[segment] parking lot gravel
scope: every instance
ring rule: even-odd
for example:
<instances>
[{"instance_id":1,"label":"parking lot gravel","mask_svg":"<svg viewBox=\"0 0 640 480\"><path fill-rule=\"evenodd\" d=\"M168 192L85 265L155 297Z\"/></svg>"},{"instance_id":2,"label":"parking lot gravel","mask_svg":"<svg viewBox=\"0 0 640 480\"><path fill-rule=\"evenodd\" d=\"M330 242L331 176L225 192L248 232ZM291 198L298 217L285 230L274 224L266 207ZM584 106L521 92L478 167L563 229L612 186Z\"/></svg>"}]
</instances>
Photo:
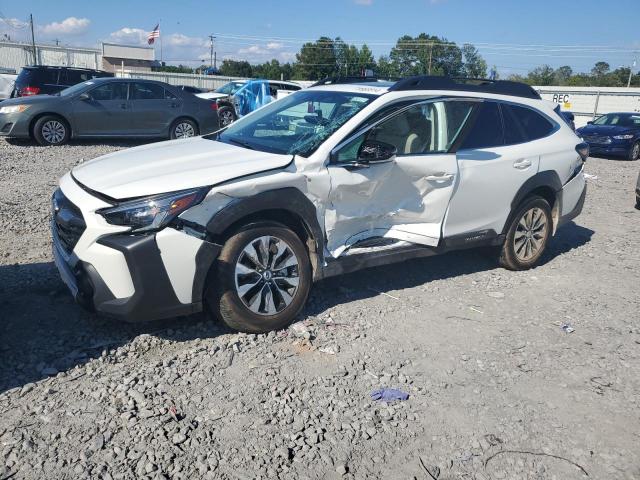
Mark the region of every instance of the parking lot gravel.
<instances>
[{"instance_id":1,"label":"parking lot gravel","mask_svg":"<svg viewBox=\"0 0 640 480\"><path fill-rule=\"evenodd\" d=\"M584 214L559 230L539 267L525 273L502 270L487 251L466 251L363 271L316 284L300 320L289 329L264 335L236 334L202 315L148 324L126 325L85 312L73 303L52 263L48 230L50 197L60 176L78 163L133 144L75 143L58 149L0 142L0 479L236 479L253 478L330 479L334 478L453 479L640 479L640 212L634 209L634 188L640 162L592 158L587 163L589 189ZM371 392L384 386L408 393L409 399L388 404L370 399Z\"/></svg>"}]
</instances>

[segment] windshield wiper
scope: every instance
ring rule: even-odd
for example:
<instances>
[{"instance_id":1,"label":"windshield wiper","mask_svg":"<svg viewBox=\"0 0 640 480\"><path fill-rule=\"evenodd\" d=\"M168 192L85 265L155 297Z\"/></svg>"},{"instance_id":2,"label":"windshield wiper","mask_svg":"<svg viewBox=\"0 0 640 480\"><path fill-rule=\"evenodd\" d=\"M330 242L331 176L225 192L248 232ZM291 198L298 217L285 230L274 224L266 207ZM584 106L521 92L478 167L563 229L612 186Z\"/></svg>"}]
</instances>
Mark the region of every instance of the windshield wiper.
<instances>
[{"instance_id":1,"label":"windshield wiper","mask_svg":"<svg viewBox=\"0 0 640 480\"><path fill-rule=\"evenodd\" d=\"M255 150L255 148L249 144L249 143L238 140L232 138L228 138L227 140L235 144L251 150Z\"/></svg>"}]
</instances>

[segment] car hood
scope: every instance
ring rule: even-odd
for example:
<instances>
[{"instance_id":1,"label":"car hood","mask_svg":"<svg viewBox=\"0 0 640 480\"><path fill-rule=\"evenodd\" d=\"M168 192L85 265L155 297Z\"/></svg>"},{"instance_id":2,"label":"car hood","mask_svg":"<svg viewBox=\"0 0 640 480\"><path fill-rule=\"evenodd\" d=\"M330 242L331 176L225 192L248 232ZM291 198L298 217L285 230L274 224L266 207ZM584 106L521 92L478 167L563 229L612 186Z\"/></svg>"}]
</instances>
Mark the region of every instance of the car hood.
<instances>
[{"instance_id":1,"label":"car hood","mask_svg":"<svg viewBox=\"0 0 640 480\"><path fill-rule=\"evenodd\" d=\"M60 102L62 99L62 97L55 95L50 95L45 94L41 95L38 95L19 97L4 100L2 103L2 106L20 105L29 104L27 105L41 104L55 102Z\"/></svg>"},{"instance_id":2,"label":"car hood","mask_svg":"<svg viewBox=\"0 0 640 480\"><path fill-rule=\"evenodd\" d=\"M286 166L292 161L292 155L283 155L256 151L200 137L155 143L108 154L85 163L73 169L72 174L77 181L92 190L115 199L120 199L157 194L186 189L213 185L236 178Z\"/></svg>"},{"instance_id":3,"label":"car hood","mask_svg":"<svg viewBox=\"0 0 640 480\"><path fill-rule=\"evenodd\" d=\"M633 129L625 126L607 125L588 125L577 130L579 134L588 135L616 135L628 133L633 133Z\"/></svg>"}]
</instances>

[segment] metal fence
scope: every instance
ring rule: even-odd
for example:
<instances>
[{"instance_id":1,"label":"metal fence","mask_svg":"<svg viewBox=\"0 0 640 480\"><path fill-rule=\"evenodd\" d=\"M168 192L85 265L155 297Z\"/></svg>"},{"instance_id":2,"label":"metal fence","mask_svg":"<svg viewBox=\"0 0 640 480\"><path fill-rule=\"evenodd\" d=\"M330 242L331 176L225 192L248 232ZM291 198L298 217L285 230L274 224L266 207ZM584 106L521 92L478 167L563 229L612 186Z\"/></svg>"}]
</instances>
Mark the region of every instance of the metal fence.
<instances>
[{"instance_id":1,"label":"metal fence","mask_svg":"<svg viewBox=\"0 0 640 480\"><path fill-rule=\"evenodd\" d=\"M161 81L173 85L184 85L213 90L224 85L230 81L240 79L236 77L214 76L177 73L159 72L130 72L125 70L124 72L116 72L116 76L127 78L145 79Z\"/></svg>"},{"instance_id":2,"label":"metal fence","mask_svg":"<svg viewBox=\"0 0 640 480\"><path fill-rule=\"evenodd\" d=\"M589 121L602 114L616 112L640 112L640 88L591 87L561 87L549 86L547 87L534 87L540 94L543 99L560 104L563 111L570 111L574 114L577 127L583 126Z\"/></svg>"},{"instance_id":3,"label":"metal fence","mask_svg":"<svg viewBox=\"0 0 640 480\"><path fill-rule=\"evenodd\" d=\"M0 42L0 67L16 70L18 73L23 66L37 64L41 65L62 66L78 67L83 68L98 69L102 69L102 56L101 51L96 49L52 46L53 45L36 45L36 57L34 62L33 48L31 44L15 42Z\"/></svg>"}]
</instances>

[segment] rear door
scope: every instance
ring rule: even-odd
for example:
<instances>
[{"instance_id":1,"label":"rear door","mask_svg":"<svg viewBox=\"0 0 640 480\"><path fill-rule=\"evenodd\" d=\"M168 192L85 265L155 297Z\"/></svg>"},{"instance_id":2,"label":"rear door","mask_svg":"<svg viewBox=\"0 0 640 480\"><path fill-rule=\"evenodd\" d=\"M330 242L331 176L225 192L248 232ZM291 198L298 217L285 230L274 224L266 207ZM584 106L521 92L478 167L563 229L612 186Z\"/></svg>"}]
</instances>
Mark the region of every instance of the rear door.
<instances>
[{"instance_id":1,"label":"rear door","mask_svg":"<svg viewBox=\"0 0 640 480\"><path fill-rule=\"evenodd\" d=\"M334 257L341 255L348 247L364 239L379 237L390 238L431 246L437 246L441 240L442 225L451 198L458 182L458 167L455 153L450 153L474 107L473 101L429 100L405 108L383 120L364 133L338 147L335 151L328 167L332 185L325 220L329 249ZM360 148L365 141L381 142L397 149L397 155L388 161L353 167L353 162L358 161Z\"/></svg>"},{"instance_id":2,"label":"rear door","mask_svg":"<svg viewBox=\"0 0 640 480\"><path fill-rule=\"evenodd\" d=\"M131 132L140 135L166 135L171 124L181 113L183 108L183 100L172 92L156 82L131 82L130 93L132 126Z\"/></svg>"},{"instance_id":3,"label":"rear door","mask_svg":"<svg viewBox=\"0 0 640 480\"><path fill-rule=\"evenodd\" d=\"M460 186L452 199L450 209L444 228L445 237L481 232L489 234L493 232L500 234L511 211L512 202L521 186L538 172L540 161L540 151L531 143L532 139L546 129L549 134L553 127L551 123L538 115L531 109L513 104L485 101L457 153L460 172ZM546 122L539 126L539 121Z\"/></svg>"},{"instance_id":4,"label":"rear door","mask_svg":"<svg viewBox=\"0 0 640 480\"><path fill-rule=\"evenodd\" d=\"M105 136L112 135L117 136L128 135L131 125L130 104L127 97L128 83L117 81L102 84L87 91L89 98L84 100L76 97L72 103L72 111L74 123L73 127L77 135L84 136Z\"/></svg>"}]
</instances>

